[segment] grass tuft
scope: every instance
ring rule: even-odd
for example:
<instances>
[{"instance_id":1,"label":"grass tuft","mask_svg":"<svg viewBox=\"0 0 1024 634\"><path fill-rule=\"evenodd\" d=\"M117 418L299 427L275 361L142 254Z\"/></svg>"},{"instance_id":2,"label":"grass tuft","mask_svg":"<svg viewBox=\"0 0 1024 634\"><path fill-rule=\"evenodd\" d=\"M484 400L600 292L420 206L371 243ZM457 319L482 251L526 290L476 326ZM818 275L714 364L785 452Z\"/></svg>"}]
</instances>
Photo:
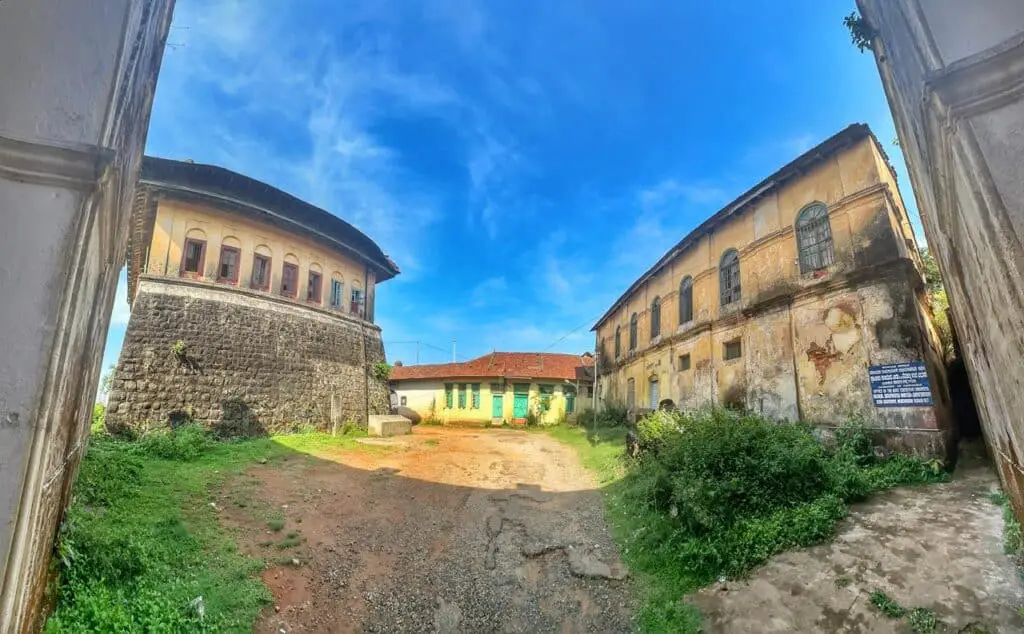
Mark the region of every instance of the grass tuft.
<instances>
[{"instance_id":1,"label":"grass tuft","mask_svg":"<svg viewBox=\"0 0 1024 634\"><path fill-rule=\"evenodd\" d=\"M901 605L890 597L884 592L880 590L873 590L870 594L870 600L872 605L888 618L897 619L903 618L907 614L907 610Z\"/></svg>"}]
</instances>

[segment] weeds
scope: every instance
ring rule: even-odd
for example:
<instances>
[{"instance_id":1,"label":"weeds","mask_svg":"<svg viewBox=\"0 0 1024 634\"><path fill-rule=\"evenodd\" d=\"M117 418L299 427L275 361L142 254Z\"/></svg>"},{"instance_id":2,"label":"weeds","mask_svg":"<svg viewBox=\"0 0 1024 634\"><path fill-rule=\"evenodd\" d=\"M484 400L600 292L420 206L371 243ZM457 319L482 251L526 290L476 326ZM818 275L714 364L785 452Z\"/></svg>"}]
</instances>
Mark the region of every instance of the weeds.
<instances>
[{"instance_id":1,"label":"weeds","mask_svg":"<svg viewBox=\"0 0 1024 634\"><path fill-rule=\"evenodd\" d=\"M645 586L646 601L639 614L642 630L653 632L698 632L693 608L680 600L684 595L721 577L738 577L783 550L819 543L832 537L837 522L847 514L847 504L867 497L873 491L898 485L943 481L949 476L933 465L902 456L880 461L875 455L867 432L856 422L840 427L835 448L821 445L808 425L778 422L724 410L708 410L689 413L659 411L638 423L637 430L643 451L637 459L624 459L623 435L603 438L583 429L554 428L549 433L579 449L584 465L594 470L604 488L608 516L624 559Z\"/></svg>"},{"instance_id":2,"label":"weeds","mask_svg":"<svg viewBox=\"0 0 1024 634\"><path fill-rule=\"evenodd\" d=\"M910 629L915 634L932 634L936 632L941 622L933 610L923 607L918 607L908 610L882 591L875 589L870 594L870 600L873 606L889 619L901 619L905 618Z\"/></svg>"},{"instance_id":3,"label":"weeds","mask_svg":"<svg viewBox=\"0 0 1024 634\"><path fill-rule=\"evenodd\" d=\"M234 542L219 524L210 496L229 474L237 473L252 463L303 453L333 452L340 448L357 448L356 436L336 437L319 433L216 443L199 427L185 425L177 429L147 434L135 442L95 433L79 470L72 501L61 527L53 564L57 574L55 608L44 629L48 634L90 632L249 632L260 609L271 601L270 594L257 575L264 563L240 554ZM302 540L297 534L284 540L297 546Z\"/></svg>"},{"instance_id":4,"label":"weeds","mask_svg":"<svg viewBox=\"0 0 1024 634\"><path fill-rule=\"evenodd\" d=\"M285 527L285 523L284 519L280 518L275 518L268 521L267 524L268 529L274 532L280 532Z\"/></svg>"},{"instance_id":5,"label":"weeds","mask_svg":"<svg viewBox=\"0 0 1024 634\"><path fill-rule=\"evenodd\" d=\"M1008 496L1000 491L991 493L990 497L991 501L995 504L1002 507L1003 511L1004 527L1003 531L1004 553L1011 556L1020 556L1024 547L1024 536L1021 525L1013 512Z\"/></svg>"},{"instance_id":6,"label":"weeds","mask_svg":"<svg viewBox=\"0 0 1024 634\"><path fill-rule=\"evenodd\" d=\"M889 597L886 593L880 590L873 590L870 594L870 600L873 606L886 616L893 619L901 619L907 614L907 610L897 602Z\"/></svg>"},{"instance_id":7,"label":"weeds","mask_svg":"<svg viewBox=\"0 0 1024 634\"><path fill-rule=\"evenodd\" d=\"M940 623L940 621L934 611L923 607L916 607L911 610L908 615L907 620L912 632L916 634L931 634L936 631Z\"/></svg>"}]
</instances>

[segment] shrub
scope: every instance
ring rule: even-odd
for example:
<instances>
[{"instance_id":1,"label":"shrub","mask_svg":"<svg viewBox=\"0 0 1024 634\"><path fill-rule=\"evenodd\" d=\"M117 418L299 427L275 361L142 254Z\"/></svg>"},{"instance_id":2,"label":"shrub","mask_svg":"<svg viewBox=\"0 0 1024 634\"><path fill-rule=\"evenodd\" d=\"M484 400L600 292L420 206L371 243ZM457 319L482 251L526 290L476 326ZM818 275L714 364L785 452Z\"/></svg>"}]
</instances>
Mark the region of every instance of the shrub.
<instances>
[{"instance_id":1,"label":"shrub","mask_svg":"<svg viewBox=\"0 0 1024 634\"><path fill-rule=\"evenodd\" d=\"M209 449L213 443L204 429L197 424L187 424L174 429L155 431L146 434L134 444L134 450L142 454L167 460L184 461L190 461L199 457Z\"/></svg>"},{"instance_id":2,"label":"shrub","mask_svg":"<svg viewBox=\"0 0 1024 634\"><path fill-rule=\"evenodd\" d=\"M644 418L637 423L637 431L638 439L643 450L655 450L666 441L669 436L679 433L685 417L677 411L667 410L658 410Z\"/></svg>"},{"instance_id":3,"label":"shrub","mask_svg":"<svg viewBox=\"0 0 1024 634\"><path fill-rule=\"evenodd\" d=\"M602 428L619 427L628 425L628 411L624 408L617 407L613 405L609 405L596 414L592 409L585 410L578 415L577 420L577 424L582 427L593 428Z\"/></svg>"},{"instance_id":4,"label":"shrub","mask_svg":"<svg viewBox=\"0 0 1024 634\"><path fill-rule=\"evenodd\" d=\"M730 528L740 517L764 515L774 510L812 501L828 490L830 482L826 453L806 425L787 423L776 424L759 417L741 415L724 410L706 410L690 414L656 413L648 418L641 432L654 440L654 450L644 455L640 460L657 462L661 474L647 486L652 503L673 514L683 529L695 536Z\"/></svg>"},{"instance_id":5,"label":"shrub","mask_svg":"<svg viewBox=\"0 0 1024 634\"><path fill-rule=\"evenodd\" d=\"M123 497L139 486L142 465L138 458L125 450L128 445L117 441L98 438L91 441L86 459L82 462L77 479L75 491L80 502L87 506L109 506L115 500Z\"/></svg>"},{"instance_id":6,"label":"shrub","mask_svg":"<svg viewBox=\"0 0 1024 634\"><path fill-rule=\"evenodd\" d=\"M838 451L846 454L859 465L865 465L875 461L874 444L862 420L855 417L846 421L835 430L835 435Z\"/></svg>"}]
</instances>

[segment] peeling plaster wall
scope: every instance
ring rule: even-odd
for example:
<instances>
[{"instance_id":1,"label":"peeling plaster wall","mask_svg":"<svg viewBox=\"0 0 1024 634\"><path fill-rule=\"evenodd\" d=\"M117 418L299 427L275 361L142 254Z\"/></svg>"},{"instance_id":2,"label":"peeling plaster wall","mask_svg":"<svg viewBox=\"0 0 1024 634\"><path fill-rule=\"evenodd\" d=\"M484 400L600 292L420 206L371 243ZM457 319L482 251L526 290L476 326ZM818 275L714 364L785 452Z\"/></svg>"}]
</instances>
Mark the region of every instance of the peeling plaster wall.
<instances>
[{"instance_id":1,"label":"peeling plaster wall","mask_svg":"<svg viewBox=\"0 0 1024 634\"><path fill-rule=\"evenodd\" d=\"M605 403L625 404L628 380L635 381L637 408L651 407L651 380L658 379L660 399L670 398L681 408L710 405L736 405L780 419L802 419L828 428L856 415L878 430L877 442L931 455L943 453L953 428L947 412L945 378L937 352L937 338L922 300L923 285L914 241L891 172L877 144L870 137L823 159L816 167L769 192L692 244L627 297L621 307L596 328L598 341L605 340L601 396ZM867 366L925 360L936 397L934 407L875 408L871 392ZM835 258L833 265L819 271L801 274L793 225L800 210L813 201L827 204ZM741 299L727 306L720 306L718 257L732 247L740 253ZM678 284L686 275L694 278L693 321L679 324ZM650 303L656 297L662 298L661 335L650 338ZM629 320L634 311L638 316L637 350L629 351ZM740 340L742 357L725 361L725 343ZM622 355L614 359L614 328L622 328ZM690 368L682 371L678 361L682 354L690 354Z\"/></svg>"}]
</instances>

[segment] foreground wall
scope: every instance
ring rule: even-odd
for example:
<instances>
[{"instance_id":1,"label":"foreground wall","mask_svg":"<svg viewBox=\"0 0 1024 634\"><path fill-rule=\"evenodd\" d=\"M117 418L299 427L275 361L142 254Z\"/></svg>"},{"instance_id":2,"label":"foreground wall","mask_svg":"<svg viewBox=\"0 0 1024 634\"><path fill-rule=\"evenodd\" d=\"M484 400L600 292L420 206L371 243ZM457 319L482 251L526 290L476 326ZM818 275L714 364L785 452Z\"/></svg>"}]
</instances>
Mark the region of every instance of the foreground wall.
<instances>
[{"instance_id":1,"label":"foreground wall","mask_svg":"<svg viewBox=\"0 0 1024 634\"><path fill-rule=\"evenodd\" d=\"M349 419L365 427L368 414L387 413L388 393L386 385L372 377L372 365L385 360L380 328L356 318L250 290L190 280L145 276L141 278L108 402L107 425L143 428L192 419L227 435L288 431L300 426L312 426L326 430ZM172 351L178 340L184 344L184 356Z\"/></svg>"},{"instance_id":2,"label":"foreground wall","mask_svg":"<svg viewBox=\"0 0 1024 634\"><path fill-rule=\"evenodd\" d=\"M1024 515L1024 281L1024 92L1024 4L1017 0L858 0L862 14L874 31L873 49L907 163L930 249L934 252L947 288L959 346L968 370L985 436L1019 517Z\"/></svg>"},{"instance_id":3,"label":"foreground wall","mask_svg":"<svg viewBox=\"0 0 1024 634\"><path fill-rule=\"evenodd\" d=\"M0 308L0 510L0 633L35 631L43 613L42 600L53 543L88 436L89 422L119 269L123 265L132 192L138 174L152 98L173 4L171 0L76 2L68 0L6 0L0 3L0 188L0 283L4 298Z\"/></svg>"}]
</instances>

